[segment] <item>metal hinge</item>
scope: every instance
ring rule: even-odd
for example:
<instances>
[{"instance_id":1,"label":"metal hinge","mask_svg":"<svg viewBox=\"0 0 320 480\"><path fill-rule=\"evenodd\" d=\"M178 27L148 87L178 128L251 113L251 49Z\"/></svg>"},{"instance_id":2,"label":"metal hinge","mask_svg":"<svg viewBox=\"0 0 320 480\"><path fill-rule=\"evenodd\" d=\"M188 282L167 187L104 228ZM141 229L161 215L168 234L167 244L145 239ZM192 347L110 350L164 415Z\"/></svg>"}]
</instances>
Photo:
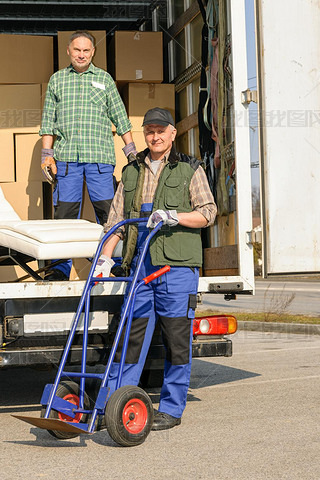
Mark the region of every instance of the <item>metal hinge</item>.
<instances>
[{"instance_id":1,"label":"metal hinge","mask_svg":"<svg viewBox=\"0 0 320 480\"><path fill-rule=\"evenodd\" d=\"M242 92L241 95L241 100L242 104L249 104L252 102L257 103L257 91L255 90L250 90L248 87L248 89Z\"/></svg>"},{"instance_id":2,"label":"metal hinge","mask_svg":"<svg viewBox=\"0 0 320 480\"><path fill-rule=\"evenodd\" d=\"M248 245L252 245L253 231L247 231L246 234L246 242Z\"/></svg>"},{"instance_id":3,"label":"metal hinge","mask_svg":"<svg viewBox=\"0 0 320 480\"><path fill-rule=\"evenodd\" d=\"M261 230L256 230L254 229L251 231L246 232L246 242L248 245L252 245L254 243L262 243L262 234Z\"/></svg>"}]
</instances>

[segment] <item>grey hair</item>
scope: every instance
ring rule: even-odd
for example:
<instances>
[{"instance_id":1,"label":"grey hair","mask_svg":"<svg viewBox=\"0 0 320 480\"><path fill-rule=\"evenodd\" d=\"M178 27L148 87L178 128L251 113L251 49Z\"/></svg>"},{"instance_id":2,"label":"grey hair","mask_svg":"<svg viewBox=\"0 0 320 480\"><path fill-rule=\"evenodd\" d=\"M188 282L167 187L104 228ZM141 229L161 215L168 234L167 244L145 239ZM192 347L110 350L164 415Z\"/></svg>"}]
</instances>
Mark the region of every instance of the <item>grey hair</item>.
<instances>
[{"instance_id":1,"label":"grey hair","mask_svg":"<svg viewBox=\"0 0 320 480\"><path fill-rule=\"evenodd\" d=\"M175 126L171 124L168 124L168 126L169 126L171 131L172 131L176 130ZM143 131L145 131L145 127L149 125L145 125L144 127L143 125Z\"/></svg>"},{"instance_id":2,"label":"grey hair","mask_svg":"<svg viewBox=\"0 0 320 480\"><path fill-rule=\"evenodd\" d=\"M90 40L93 46L94 49L95 47L95 39L88 31L84 30L78 30L73 33L72 34L69 39L68 46L77 38L84 37Z\"/></svg>"}]
</instances>

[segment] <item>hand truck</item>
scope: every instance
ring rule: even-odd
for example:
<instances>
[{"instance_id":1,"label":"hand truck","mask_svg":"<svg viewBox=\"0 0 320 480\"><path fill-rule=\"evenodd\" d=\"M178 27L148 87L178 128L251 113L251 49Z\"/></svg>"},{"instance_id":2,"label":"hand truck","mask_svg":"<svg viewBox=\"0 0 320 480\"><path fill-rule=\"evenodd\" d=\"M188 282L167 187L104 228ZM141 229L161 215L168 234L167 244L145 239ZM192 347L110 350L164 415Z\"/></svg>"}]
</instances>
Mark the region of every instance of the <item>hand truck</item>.
<instances>
[{"instance_id":1,"label":"hand truck","mask_svg":"<svg viewBox=\"0 0 320 480\"><path fill-rule=\"evenodd\" d=\"M45 385L41 400L42 409L40 418L16 415L13 416L37 427L48 430L50 434L59 439L67 439L74 438L83 433L92 434L97 430L98 416L104 415L106 427L111 438L121 446L134 446L143 443L150 432L153 421L153 408L151 400L147 393L139 387L134 385L128 385L120 387L122 378L133 315L135 300L137 292L142 285L149 283L170 270L170 266L165 266L138 282L138 276L152 238L162 226L162 221L150 232L145 241L141 252L139 256L136 269L132 276L126 277L93 277L94 271L104 243L118 228L125 224L146 223L146 218L124 220L117 224L105 234L98 246L88 277L85 284L60 363L54 383ZM86 367L90 303L90 296L92 288L97 282L109 282L129 282L129 290L123 305L119 323L104 373L87 373ZM69 371L65 370L66 363L83 310L84 318L81 368L80 372ZM110 397L109 393L108 380L109 374L121 336L125 328L124 339L115 391ZM90 401L85 389L85 381L90 378L101 382L93 408L90 408ZM80 383L69 380L73 378L80 378Z\"/></svg>"}]
</instances>

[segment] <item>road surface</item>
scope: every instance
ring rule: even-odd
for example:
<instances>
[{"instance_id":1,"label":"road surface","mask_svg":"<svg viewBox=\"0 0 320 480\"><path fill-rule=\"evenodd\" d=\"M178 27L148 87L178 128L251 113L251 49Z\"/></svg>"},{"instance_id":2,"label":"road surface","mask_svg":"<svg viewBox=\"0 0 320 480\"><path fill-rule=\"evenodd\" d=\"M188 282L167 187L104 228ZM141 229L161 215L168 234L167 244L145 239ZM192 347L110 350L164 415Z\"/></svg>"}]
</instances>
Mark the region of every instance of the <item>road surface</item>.
<instances>
[{"instance_id":1,"label":"road surface","mask_svg":"<svg viewBox=\"0 0 320 480\"><path fill-rule=\"evenodd\" d=\"M54 480L87 480L91 478L111 480L274 480L282 479L295 480L318 480L320 476L319 452L320 448L320 336L311 336L239 331L234 336L234 355L230 358L194 359L187 407L180 426L164 432L151 432L145 443L137 447L123 448L114 444L105 430L92 435L70 440L57 441L46 432L12 418L12 413L39 416L39 401L44 384L52 380L52 373L27 369L0 371L0 418L1 424L0 443L2 463L1 480L37 479ZM159 400L159 390L155 389L148 391L156 407Z\"/></svg>"},{"instance_id":2,"label":"road surface","mask_svg":"<svg viewBox=\"0 0 320 480\"><path fill-rule=\"evenodd\" d=\"M234 312L257 312L280 313L287 313L314 316L320 316L320 281L281 281L257 280L255 295L237 295L237 300L225 301L223 295L215 294L207 294L203 295L203 301L200 308L210 308L231 313Z\"/></svg>"}]
</instances>

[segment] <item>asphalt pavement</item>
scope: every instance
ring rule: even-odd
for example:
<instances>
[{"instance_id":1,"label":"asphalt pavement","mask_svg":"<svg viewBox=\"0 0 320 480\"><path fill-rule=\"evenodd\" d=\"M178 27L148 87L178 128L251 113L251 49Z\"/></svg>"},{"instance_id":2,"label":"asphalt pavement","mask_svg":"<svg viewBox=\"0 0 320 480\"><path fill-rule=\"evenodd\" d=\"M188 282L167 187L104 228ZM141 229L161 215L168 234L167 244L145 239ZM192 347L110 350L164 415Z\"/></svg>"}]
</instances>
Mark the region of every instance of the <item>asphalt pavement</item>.
<instances>
[{"instance_id":1,"label":"asphalt pavement","mask_svg":"<svg viewBox=\"0 0 320 480\"><path fill-rule=\"evenodd\" d=\"M320 411L319 407L320 385L320 337L313 335L298 335L239 331L233 336L234 354L229 358L207 358L194 360L187 406L180 426L164 432L152 432L141 446L127 448L119 447L110 438L105 430L89 436L84 435L71 440L56 440L44 431L12 418L11 413L39 416L39 401L44 384L52 380L52 372L23 369L0 371L0 418L1 422L0 443L2 463L1 480L33 479L60 480L87 480L91 478L119 480L227 480L318 480L320 476L319 450L320 446ZM153 389L148 392L156 408L159 398L159 390Z\"/></svg>"}]
</instances>

